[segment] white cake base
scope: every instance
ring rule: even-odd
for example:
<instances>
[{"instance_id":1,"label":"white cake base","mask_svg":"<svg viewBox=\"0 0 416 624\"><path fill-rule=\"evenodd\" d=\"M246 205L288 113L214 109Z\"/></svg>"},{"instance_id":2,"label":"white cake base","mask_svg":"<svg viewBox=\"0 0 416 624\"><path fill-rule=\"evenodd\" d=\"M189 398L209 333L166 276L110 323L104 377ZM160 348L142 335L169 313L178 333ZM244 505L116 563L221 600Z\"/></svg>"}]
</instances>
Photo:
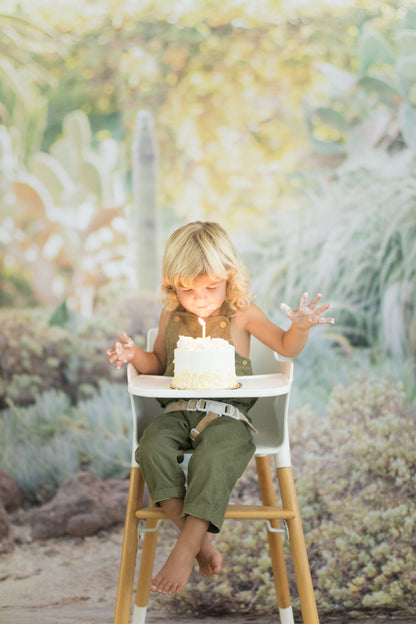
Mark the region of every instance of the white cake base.
<instances>
[{"instance_id":1,"label":"white cake base","mask_svg":"<svg viewBox=\"0 0 416 624\"><path fill-rule=\"evenodd\" d=\"M174 376L170 387L178 389L203 389L218 388L231 389L239 387L235 371L235 349L231 344L221 338L193 338L186 336L180 336L174 354Z\"/></svg>"}]
</instances>

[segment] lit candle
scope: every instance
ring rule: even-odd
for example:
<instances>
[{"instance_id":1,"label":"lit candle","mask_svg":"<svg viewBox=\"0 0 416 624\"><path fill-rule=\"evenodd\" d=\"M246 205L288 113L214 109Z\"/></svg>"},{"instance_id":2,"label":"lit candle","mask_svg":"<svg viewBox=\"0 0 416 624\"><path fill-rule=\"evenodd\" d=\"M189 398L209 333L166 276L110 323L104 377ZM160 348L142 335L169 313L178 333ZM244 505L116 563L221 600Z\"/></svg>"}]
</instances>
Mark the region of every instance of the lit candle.
<instances>
[{"instance_id":1,"label":"lit candle","mask_svg":"<svg viewBox=\"0 0 416 624\"><path fill-rule=\"evenodd\" d=\"M205 339L206 335L206 323L203 318L198 317L198 320L200 324L202 327L202 338Z\"/></svg>"}]
</instances>

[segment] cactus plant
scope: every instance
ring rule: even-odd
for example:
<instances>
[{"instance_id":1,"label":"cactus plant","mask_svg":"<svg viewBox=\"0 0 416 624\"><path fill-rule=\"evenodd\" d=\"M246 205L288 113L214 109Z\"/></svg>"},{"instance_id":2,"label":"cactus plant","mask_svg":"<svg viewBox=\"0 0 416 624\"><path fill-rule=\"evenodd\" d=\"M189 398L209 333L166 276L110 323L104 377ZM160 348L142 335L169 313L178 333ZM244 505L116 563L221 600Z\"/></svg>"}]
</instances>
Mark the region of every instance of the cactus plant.
<instances>
[{"instance_id":1,"label":"cactus plant","mask_svg":"<svg viewBox=\"0 0 416 624\"><path fill-rule=\"evenodd\" d=\"M90 146L92 136L91 129L87 116L82 111L78 110L79 111L74 111L66 116L63 123L63 133L65 138L70 139L71 143L80 157L88 150Z\"/></svg>"},{"instance_id":2,"label":"cactus plant","mask_svg":"<svg viewBox=\"0 0 416 624\"><path fill-rule=\"evenodd\" d=\"M115 204L113 188L114 169L119 166L119 156L108 166L108 161L102 159L100 154L91 148L92 133L88 117L81 111L73 111L63 119L63 136L50 148L52 154L56 159L66 170L69 174L84 190L86 196L91 193L95 197L106 207L111 207Z\"/></svg>"},{"instance_id":3,"label":"cactus plant","mask_svg":"<svg viewBox=\"0 0 416 624\"><path fill-rule=\"evenodd\" d=\"M155 138L153 117L149 111L141 110L137 116L135 134L132 148L133 166L133 204L131 214L131 231L130 247L135 265L137 280L137 285L140 292L155 294L160 279L159 262L159 219L156 195L157 165L157 150Z\"/></svg>"},{"instance_id":4,"label":"cactus plant","mask_svg":"<svg viewBox=\"0 0 416 624\"><path fill-rule=\"evenodd\" d=\"M123 160L115 142L106 143L106 149L94 150L91 145L91 130L87 116L79 110L65 117L63 137L51 148L51 154L35 153L28 163L29 174L20 165L12 177L14 200L7 185L4 189L9 195L6 211L13 217L8 239L8 244L3 253L11 256L26 268L31 280L33 290L39 302L51 306L56 306L64 299L72 298L72 302L86 315L91 315L92 311L95 288L104 283L117 272L122 276L126 270L124 252L125 234L114 226L114 219L124 215L125 193L123 182ZM2 127L0 154L3 160L10 157L12 143L10 134Z\"/></svg>"},{"instance_id":5,"label":"cactus plant","mask_svg":"<svg viewBox=\"0 0 416 624\"><path fill-rule=\"evenodd\" d=\"M75 188L74 182L61 164L53 157L45 153L37 153L29 160L29 169L33 175L37 177L47 189L55 204L59 204L63 195L68 196L74 192Z\"/></svg>"}]
</instances>

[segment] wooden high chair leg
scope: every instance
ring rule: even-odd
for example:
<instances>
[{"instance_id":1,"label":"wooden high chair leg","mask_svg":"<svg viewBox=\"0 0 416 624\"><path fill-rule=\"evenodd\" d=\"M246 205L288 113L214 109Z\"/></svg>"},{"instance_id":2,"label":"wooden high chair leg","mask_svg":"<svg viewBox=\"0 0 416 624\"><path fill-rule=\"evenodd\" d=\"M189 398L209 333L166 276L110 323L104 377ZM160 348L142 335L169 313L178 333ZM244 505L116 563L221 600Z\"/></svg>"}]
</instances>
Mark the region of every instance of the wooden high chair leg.
<instances>
[{"instance_id":1,"label":"wooden high chair leg","mask_svg":"<svg viewBox=\"0 0 416 624\"><path fill-rule=\"evenodd\" d=\"M135 515L136 509L142 506L144 487L144 480L140 467L132 467L130 476L129 491L123 540L115 611L114 624L128 624L129 619L136 561L137 556L138 538L138 520Z\"/></svg>"},{"instance_id":2,"label":"wooden high chair leg","mask_svg":"<svg viewBox=\"0 0 416 624\"><path fill-rule=\"evenodd\" d=\"M295 511L295 518L287 520L290 544L299 597L302 615L304 624L319 624L319 619L317 610L309 564L301 521L292 470L290 467L277 468L278 478L283 507Z\"/></svg>"},{"instance_id":3,"label":"wooden high chair leg","mask_svg":"<svg viewBox=\"0 0 416 624\"><path fill-rule=\"evenodd\" d=\"M149 598L151 579L152 581L154 562L158 536L158 530L157 528L158 520L148 519L146 522L146 529L143 546L140 564L139 574L132 620L132 624L145 624L146 615Z\"/></svg>"},{"instance_id":4,"label":"wooden high chair leg","mask_svg":"<svg viewBox=\"0 0 416 624\"><path fill-rule=\"evenodd\" d=\"M282 540L280 533L274 533L269 530L267 532L272 565L277 602L280 616L281 624L293 624L293 613L291 605L291 600ZM255 457L260 491L262 503L267 506L276 506L276 497L272 475L269 455ZM279 528L279 520L270 520L271 528Z\"/></svg>"}]
</instances>

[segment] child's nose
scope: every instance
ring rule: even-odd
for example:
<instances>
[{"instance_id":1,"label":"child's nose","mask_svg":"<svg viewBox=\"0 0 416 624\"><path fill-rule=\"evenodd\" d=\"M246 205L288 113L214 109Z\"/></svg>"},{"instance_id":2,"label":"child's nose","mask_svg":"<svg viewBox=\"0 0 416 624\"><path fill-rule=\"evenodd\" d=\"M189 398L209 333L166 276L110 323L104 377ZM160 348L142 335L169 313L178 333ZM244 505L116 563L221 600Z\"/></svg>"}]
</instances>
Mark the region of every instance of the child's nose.
<instances>
[{"instance_id":1,"label":"child's nose","mask_svg":"<svg viewBox=\"0 0 416 624\"><path fill-rule=\"evenodd\" d=\"M201 293L197 293L197 300L200 301L205 301L207 299L208 295L208 293L204 292L199 292Z\"/></svg>"}]
</instances>

